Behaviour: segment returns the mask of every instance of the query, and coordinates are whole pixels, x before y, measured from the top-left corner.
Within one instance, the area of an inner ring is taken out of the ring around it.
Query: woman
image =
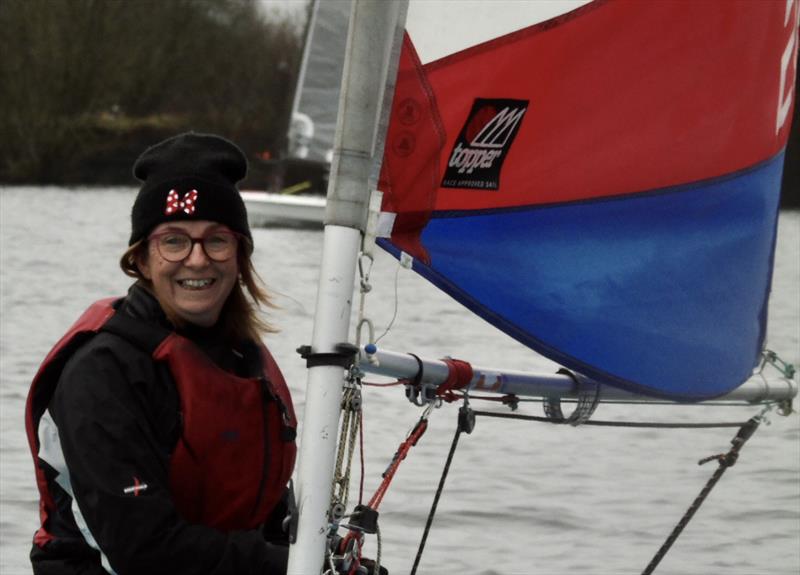
[[[33,383],[26,408],[26,426],[34,458],[40,497],[41,528],[35,534],[31,558],[35,574],[102,574],[207,573],[212,574],[285,573],[287,556],[287,485],[294,466],[296,422],[289,391],[274,360],[260,341],[260,334],[271,329],[256,315],[256,305],[270,303],[254,272],[250,258],[253,248],[245,207],[235,185],[247,172],[246,158],[234,144],[217,136],[189,133],[174,137],[147,149],[134,165],[134,175],[143,182],[133,207],[130,246],[120,261],[124,271],[137,279],[124,299],[100,301],[91,306],[46,358]]]

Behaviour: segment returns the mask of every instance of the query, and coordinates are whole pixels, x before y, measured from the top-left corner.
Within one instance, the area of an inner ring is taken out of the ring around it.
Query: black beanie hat
[[[245,205],[235,184],[247,174],[247,159],[234,143],[215,135],[189,132],[167,139],[147,149],[136,161],[133,168],[133,175],[143,183],[134,203],[131,216],[132,230],[129,246],[146,237],[154,227],[164,222],[183,220],[207,220],[223,224],[252,240]]]

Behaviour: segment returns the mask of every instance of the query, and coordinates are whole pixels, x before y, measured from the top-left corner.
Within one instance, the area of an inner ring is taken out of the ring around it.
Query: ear
[[[137,267],[142,276],[146,279],[152,281],[152,274],[150,268],[150,263],[149,255],[147,249],[137,250],[137,252],[134,259]]]

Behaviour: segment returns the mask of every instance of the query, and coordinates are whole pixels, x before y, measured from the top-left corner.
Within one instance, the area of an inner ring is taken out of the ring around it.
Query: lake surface
[[[426,574],[561,574],[614,575],[641,572],[717,466],[697,466],[698,459],[728,450],[735,430],[668,430],[571,427],[479,418],[474,433],[462,436],[419,570]],[[0,188],[0,574],[31,573],[27,557],[37,521],[37,495],[22,415],[29,382],[46,353],[91,301],[126,291],[130,281],[116,265],[128,242],[133,189]],[[800,418],[797,413],[787,417],[772,415],[746,445],[736,465],[728,471],[656,571],[660,574],[795,575],[800,571]],[[397,319],[380,346],[430,357],[451,355],[482,365],[541,371],[556,367],[497,331],[381,252],[376,259],[366,309],[381,334],[397,311]],[[254,229],[256,266],[281,307],[270,315],[282,331],[266,340],[287,375],[302,419],[306,371],[294,348],[310,342],[322,235],[314,230]],[[457,406],[451,404],[432,413],[429,430],[402,465],[381,506],[382,561],[393,574],[409,572],[455,428]],[[780,220],[767,345],[787,361],[800,365],[800,212],[786,212]],[[371,495],[394,452],[419,417],[419,409],[406,401],[401,388],[368,388],[365,393],[366,499]],[[741,421],[760,411],[757,407],[600,405],[594,417],[601,420]],[[540,404],[523,404],[523,413],[542,415]],[[365,555],[376,556],[375,538],[368,540]]]

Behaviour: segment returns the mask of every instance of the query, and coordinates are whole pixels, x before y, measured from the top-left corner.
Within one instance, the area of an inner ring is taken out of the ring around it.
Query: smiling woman
[[[243,288],[255,304],[271,305],[250,260],[253,244],[245,207],[234,184],[246,176],[246,161],[239,149],[230,142],[215,136],[188,134],[167,140],[147,150],[134,165],[134,175],[144,182],[133,208],[130,247],[119,262],[124,272],[152,291],[172,324],[179,327],[187,323],[205,326],[214,325],[220,319],[219,332],[234,340],[258,340],[260,334],[273,331],[258,315],[244,294]],[[200,272],[211,273],[206,283],[198,283]],[[169,280],[162,274],[173,272],[183,274]],[[195,301],[190,307],[180,307],[180,301]],[[196,248],[198,234],[203,238],[200,249]],[[208,309],[197,305],[205,300]],[[229,255],[232,250],[236,255],[235,260]],[[225,270],[230,274],[217,275]],[[172,285],[173,280],[182,282]]]
[[[176,223],[165,223],[158,226],[148,238],[148,250],[137,253],[137,266],[143,277],[151,283],[153,290],[161,305],[174,319],[206,327],[213,326],[218,320],[221,310],[237,280],[238,266],[235,258],[237,238],[227,227],[211,221],[195,221]]]
[[[288,535],[283,528],[291,497],[287,485],[294,466],[296,421],[288,388],[275,361],[259,337],[271,328],[258,317],[257,307],[270,301],[251,264],[253,244],[246,211],[236,185],[246,174],[246,157],[234,144],[216,136],[190,133],[173,137],[146,150],[134,165],[134,173],[143,183],[134,203],[129,247],[120,261],[124,272],[137,279],[124,299],[100,301],[90,307],[44,361],[32,385],[26,409],[26,428],[34,458],[40,498],[41,526],[35,535],[31,558],[35,574],[211,573],[216,574],[285,573]]]

